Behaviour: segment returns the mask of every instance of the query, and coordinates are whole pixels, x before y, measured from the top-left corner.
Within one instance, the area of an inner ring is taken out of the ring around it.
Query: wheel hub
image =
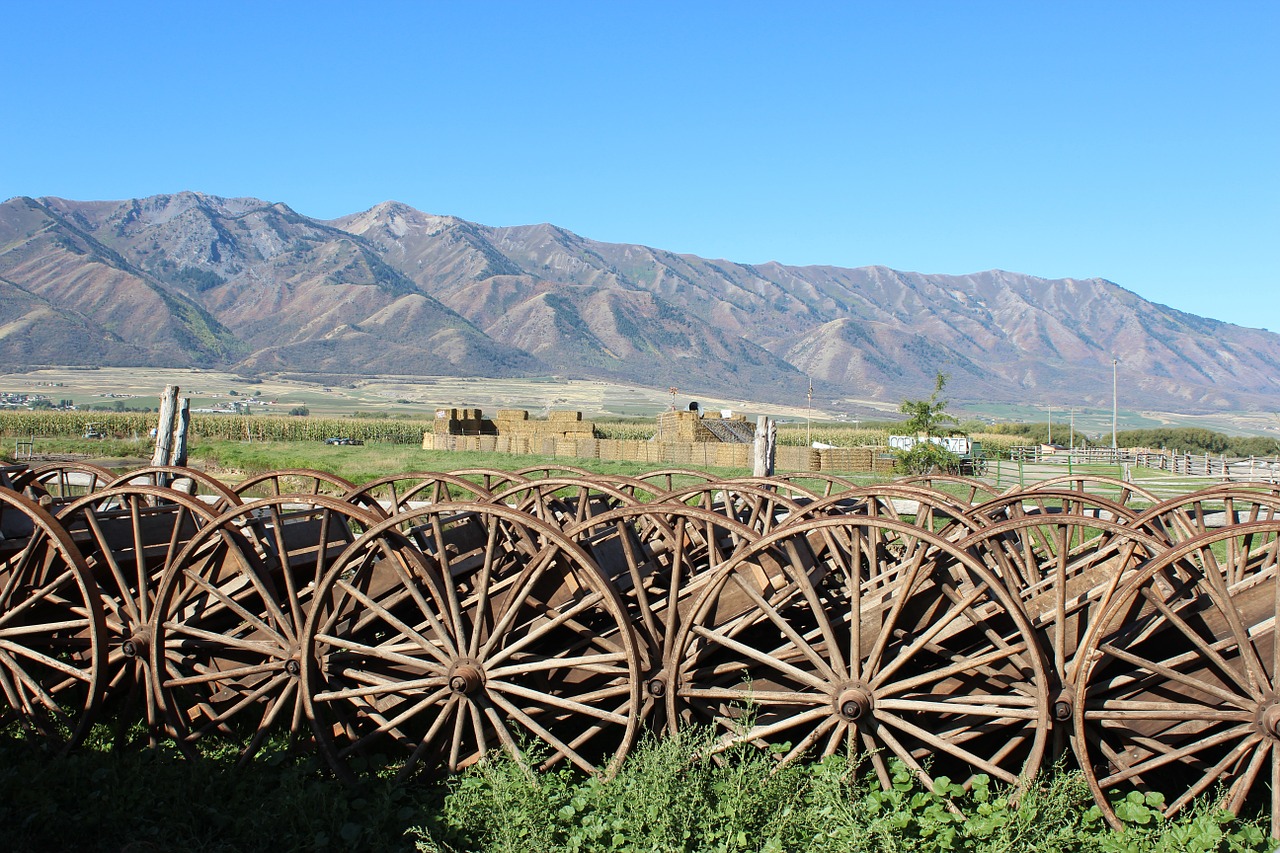
[[[450,688],[455,694],[470,695],[483,687],[485,680],[484,674],[477,662],[466,660],[458,660],[451,668],[448,681]]]
[[[130,659],[145,658],[149,651],[151,635],[144,625],[131,632],[129,636],[121,643],[121,651],[125,657]]]
[[[1263,734],[1280,741],[1280,703],[1274,696],[1271,701],[1259,709],[1257,720],[1259,727]]]
[[[1053,716],[1056,721],[1061,722],[1065,722],[1071,719],[1074,707],[1075,698],[1074,693],[1070,688],[1063,688],[1055,698],[1053,704]]]
[[[874,708],[874,695],[868,686],[860,684],[856,684],[847,687],[839,692],[834,702],[836,713],[846,721],[854,722],[868,716]]]

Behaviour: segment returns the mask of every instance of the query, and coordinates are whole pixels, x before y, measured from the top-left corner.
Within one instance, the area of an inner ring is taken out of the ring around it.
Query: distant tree
[[[909,416],[903,425],[908,432],[919,440],[908,450],[898,452],[898,466],[910,474],[924,474],[940,471],[955,472],[959,470],[960,457],[930,439],[942,434],[944,425],[956,425],[959,420],[944,411],[948,402],[940,397],[949,377],[940,372],[936,376],[934,392],[927,399],[915,400],[908,399],[901,402],[900,411]]]
[[[939,399],[949,377],[939,371],[936,377],[934,390],[928,399],[920,400],[903,400],[899,411],[909,416],[904,426],[911,434],[928,438],[941,434],[942,426],[948,424],[958,424],[958,419],[944,411],[949,401]]]
[[[295,406],[289,410],[289,415],[296,416],[309,416],[309,409],[305,406]]]

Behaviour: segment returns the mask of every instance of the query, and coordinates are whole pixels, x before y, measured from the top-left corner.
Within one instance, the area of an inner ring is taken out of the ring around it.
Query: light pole
[[[1072,454],[1074,451],[1074,407],[1072,407],[1070,413],[1070,429],[1069,433],[1070,451]]]
[[[811,422],[812,406],[813,388],[811,376],[809,379],[807,397],[808,404],[806,418],[806,440],[809,447],[812,447],[811,434]]]
[[[1118,359],[1113,356],[1113,425],[1112,444],[1113,456],[1115,456],[1117,449],[1117,399],[1117,371]]]
[[[1052,406],[1050,402],[1048,405],[1048,429],[1047,444],[1052,446]]]

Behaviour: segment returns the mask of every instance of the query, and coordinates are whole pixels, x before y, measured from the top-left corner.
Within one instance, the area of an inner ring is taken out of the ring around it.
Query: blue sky
[[[282,201],[310,217],[333,218],[389,199],[491,225],[551,222],[593,239],[636,243],[734,261],[863,266],[955,274],[998,268],[1048,277],[1104,277],[1155,302],[1237,324],[1280,330],[1280,2],[886,2],[868,3],[632,2],[158,3],[1,0],[0,71],[5,81],[0,138],[0,199],[20,195],[116,200],[185,189]]]

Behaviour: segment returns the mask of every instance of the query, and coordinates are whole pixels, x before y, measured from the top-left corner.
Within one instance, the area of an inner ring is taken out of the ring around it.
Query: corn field
[[[331,418],[276,416],[225,416],[192,414],[189,435],[191,439],[309,441],[338,436],[395,444],[420,444],[425,430],[430,427],[429,422],[371,419]],[[0,435],[21,437],[82,437],[90,422],[111,436],[122,438],[145,437],[158,425],[159,414],[84,412],[0,411]]]

